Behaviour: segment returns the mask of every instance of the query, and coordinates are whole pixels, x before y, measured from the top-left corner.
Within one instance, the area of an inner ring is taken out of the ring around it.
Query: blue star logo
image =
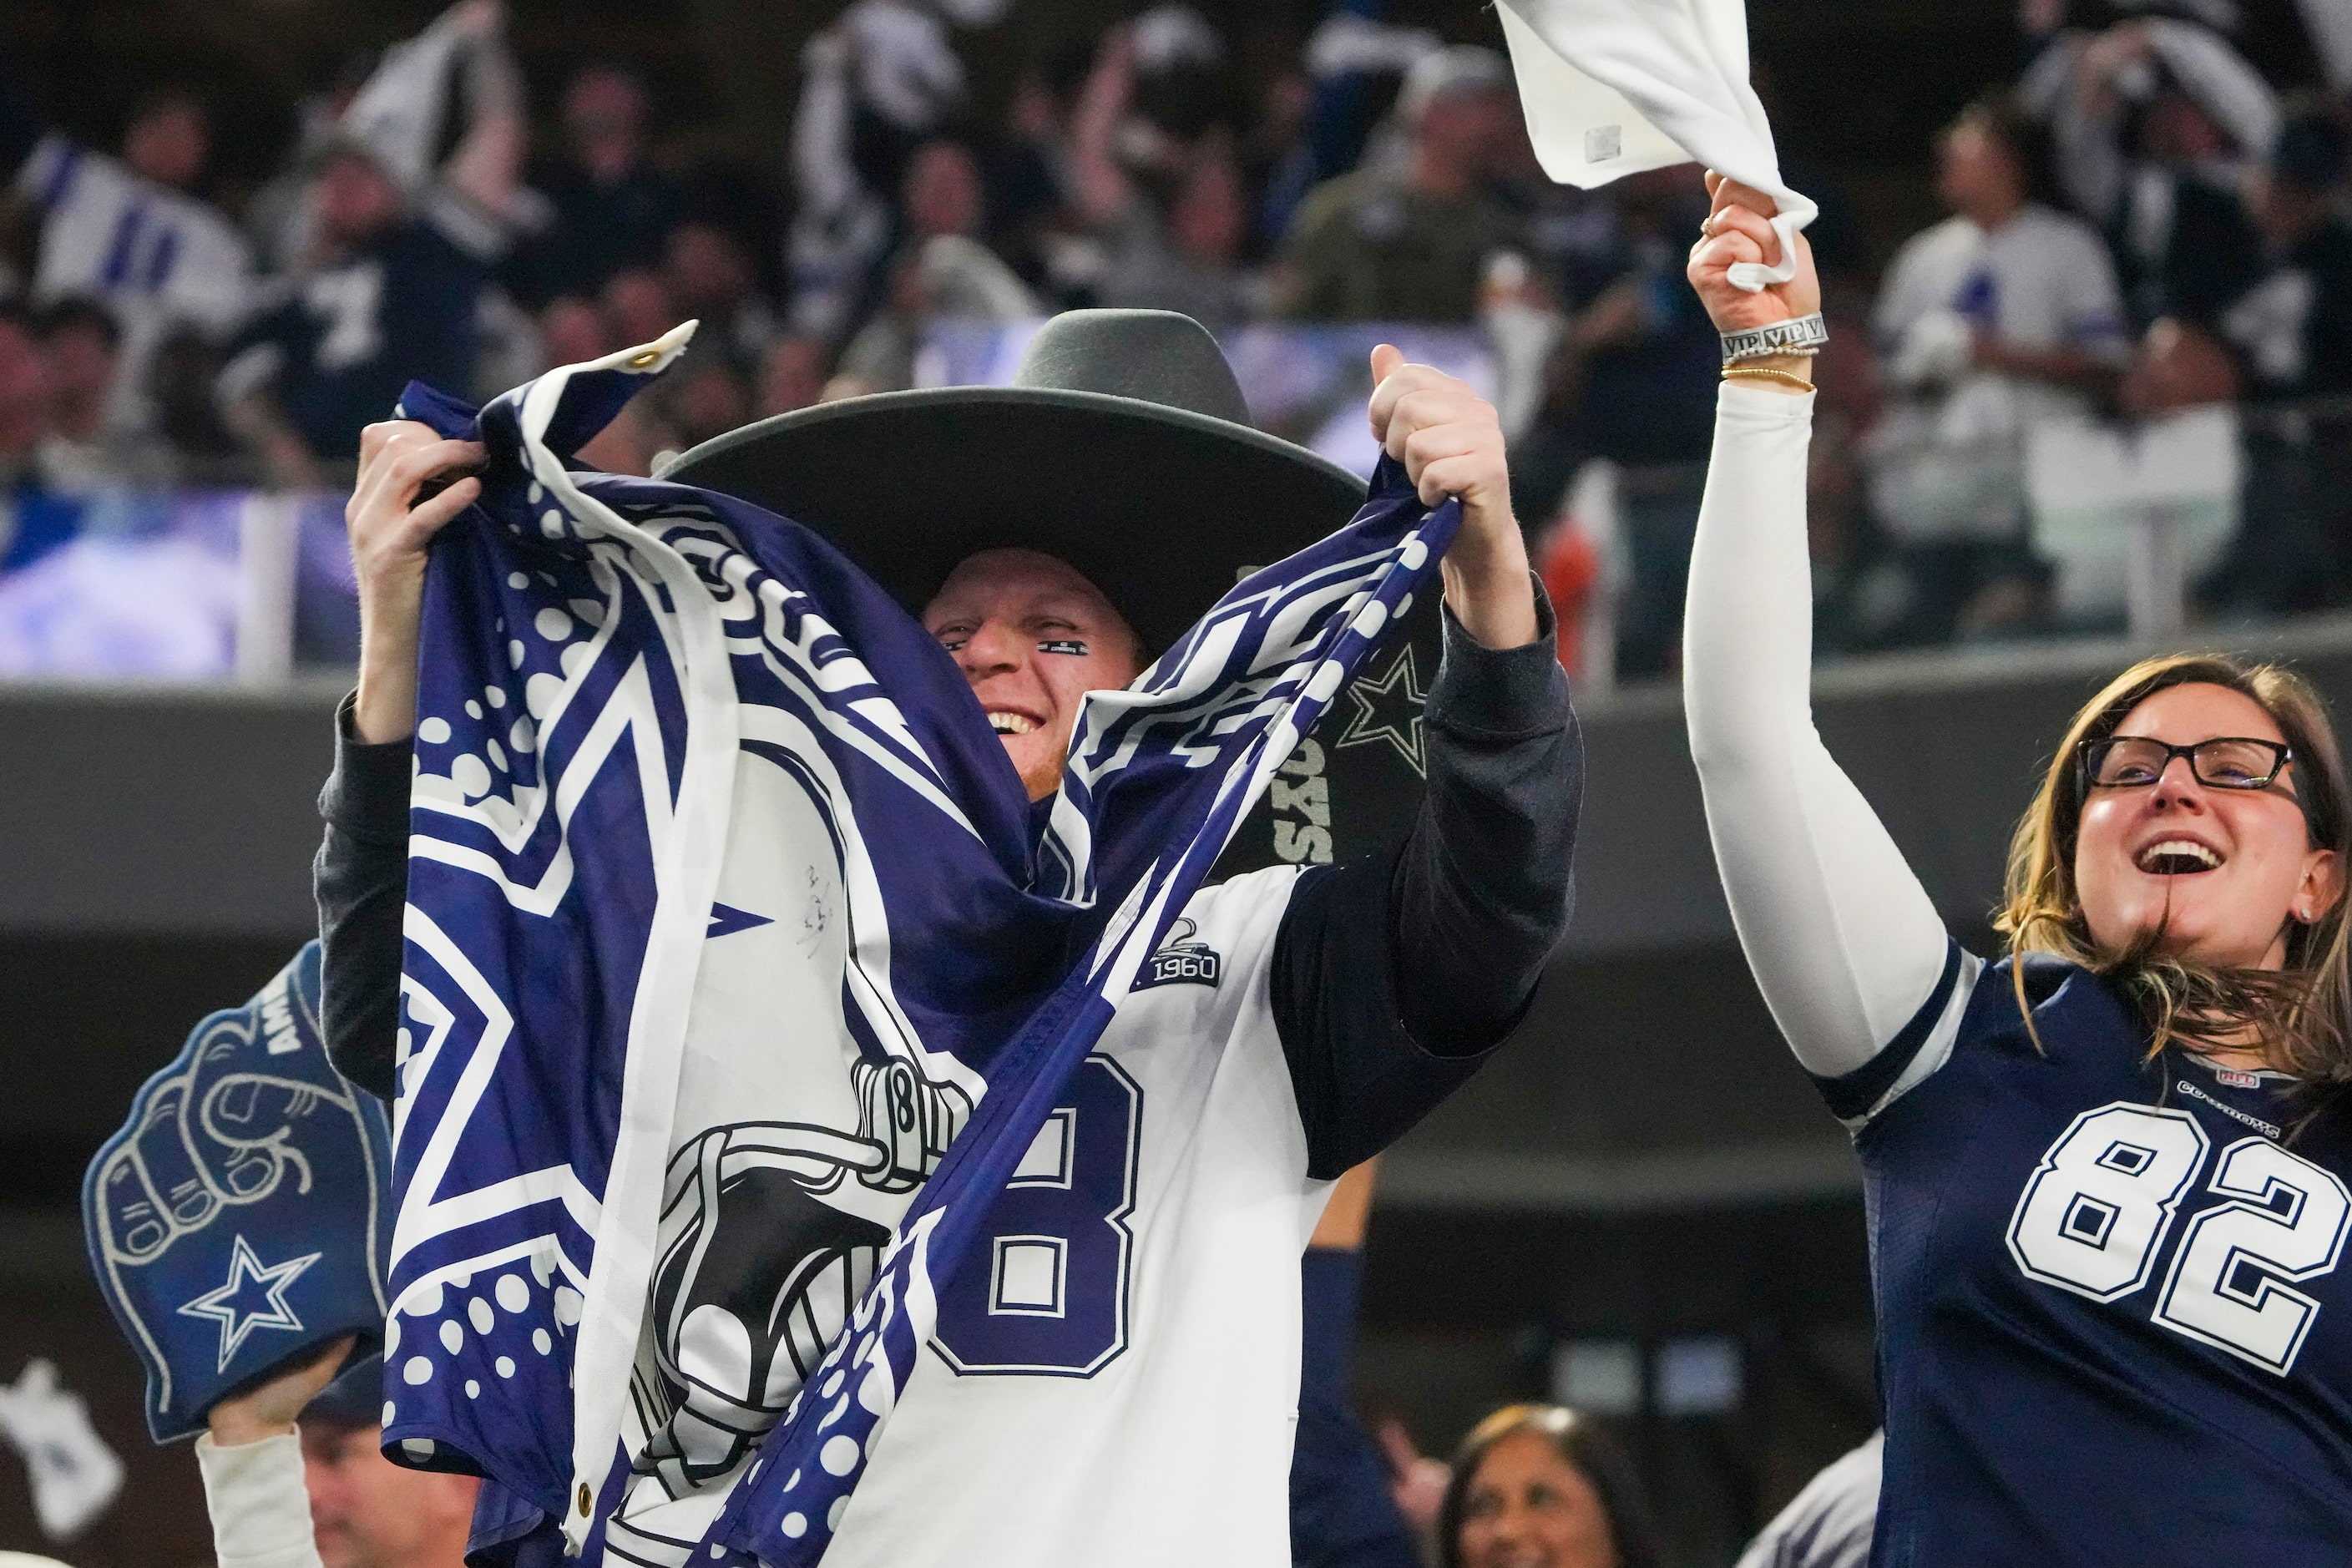
[[[264,1266],[241,1233],[235,1237],[231,1267],[226,1283],[178,1307],[179,1314],[217,1320],[221,1328],[216,1372],[225,1371],[252,1331],[260,1327],[300,1331],[304,1324],[285,1300],[285,1291],[324,1254],[316,1252],[271,1266]]]
[[[1355,710],[1336,745],[1342,748],[1381,742],[1391,744],[1417,773],[1425,776],[1423,708],[1425,699],[1419,679],[1412,647],[1403,647],[1384,675],[1376,680],[1368,674],[1353,681],[1345,691]]]

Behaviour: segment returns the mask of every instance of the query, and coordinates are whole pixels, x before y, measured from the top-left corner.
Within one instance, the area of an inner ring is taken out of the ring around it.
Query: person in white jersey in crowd
[[[1193,1561],[1213,1549],[1250,1568],[1291,1562],[1288,1490],[1301,1373],[1301,1254],[1337,1176],[1384,1147],[1471,1074],[1519,1021],[1567,920],[1580,749],[1545,603],[1527,567],[1496,412],[1461,382],[1381,347],[1368,418],[1395,469],[1382,482],[1431,504],[1458,495],[1464,521],[1444,561],[1444,654],[1421,710],[1383,720],[1426,768],[1417,818],[1393,851],[1321,866],[1283,862],[1206,887],[1188,905],[1161,965],[1072,1081],[1066,1178],[1045,1198],[1017,1182],[990,1212],[1001,1237],[1074,1237],[1055,1312],[1003,1310],[987,1264],[956,1271],[941,1292],[937,1329],[826,1551],[834,1566]],[[1255,430],[1229,364],[1199,323],[1168,311],[1083,310],[1055,317],[1034,339],[1012,385],[875,395],[789,414],[715,438],[665,469],[663,477],[739,497],[824,533],[909,608],[957,665],[1034,802],[1055,795],[1084,693],[1124,688],[1250,566],[1284,558],[1343,523],[1363,497],[1362,483],[1314,454]],[[420,600],[428,542],[478,492],[469,478],[419,503],[420,485],[481,450],[400,422],[371,428],[350,514],[365,627],[359,689],[345,708],[318,869],[328,1051],[348,1078],[389,1099],[395,1088]],[[686,1563],[792,1393],[799,1324],[820,1320],[796,1260],[884,1240],[812,1202],[787,1217],[718,1222],[704,1256],[759,1282],[727,1368],[697,1384],[751,1390],[717,1423],[676,1415],[635,1454],[627,1498],[604,1525],[614,1550],[658,1565]],[[478,1531],[529,1564],[562,1549],[556,1522],[526,1501],[492,1520],[503,1487],[486,1489]],[[1302,767],[1338,745],[1345,724],[1299,752]]]
[[[1971,104],[1945,132],[1937,148],[1937,193],[1953,216],[1906,241],[1887,270],[1872,322],[1897,396],[1871,438],[1870,495],[1882,526],[1906,555],[1912,602],[1902,619],[1918,637],[1946,641],[1954,630],[1999,627],[2032,615],[2038,574],[2028,547],[2022,445],[2027,432],[2050,421],[2089,417],[2096,393],[2122,370],[2131,343],[2107,247],[2093,227],[2032,199],[2042,163],[2040,133],[2005,98]]]
[[[209,133],[203,104],[184,91],[158,92],[134,107],[124,131],[121,158],[108,156],[40,123],[4,68],[0,69],[0,176],[40,223],[29,296],[38,307],[74,298],[101,301],[121,331],[118,369],[110,400],[109,425],[128,431],[143,430],[154,422],[145,384],[152,356],[174,329],[191,329],[216,341],[233,331],[251,307],[253,285],[250,248],[226,216],[194,193],[210,155]]]

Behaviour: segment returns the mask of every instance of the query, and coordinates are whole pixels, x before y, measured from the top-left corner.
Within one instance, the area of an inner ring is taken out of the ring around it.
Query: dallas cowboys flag
[[[402,413],[488,447],[482,499],[435,546],[424,612],[397,1130],[385,1451],[412,1465],[479,1471],[562,1525],[574,1550],[680,1562],[679,1499],[709,1561],[814,1562],[931,1330],[938,1297],[1014,1167],[1251,801],[1435,568],[1459,510],[1424,511],[1397,470],[1348,529],[1241,584],[1128,690],[1088,694],[1058,796],[1034,808],[952,658],[894,601],[814,533],[719,493],[579,469],[569,456],[683,350],[690,326],[645,348],[548,374],[478,412],[412,384]],[[631,1526],[659,1508],[667,1531]]]
[[[98,1283],[147,1373],[147,1422],[157,1443],[196,1436],[209,1406],[238,1385],[345,1333],[372,1340],[383,1324],[391,1147],[383,1108],[341,1079],[328,1061],[320,1027],[320,947],[312,941],[246,1005],[207,1016],[173,1061],[138,1091],[127,1124],[102,1146],[84,1177],[85,1235]]]

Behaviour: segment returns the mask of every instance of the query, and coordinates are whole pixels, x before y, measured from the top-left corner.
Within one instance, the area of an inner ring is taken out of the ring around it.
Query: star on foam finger
[[[285,1300],[285,1291],[323,1255],[318,1252],[265,1267],[241,1233],[234,1238],[233,1257],[227,1282],[178,1307],[179,1314],[217,1320],[221,1328],[216,1372],[225,1370],[253,1330],[260,1327],[301,1331],[304,1323]],[[251,1305],[257,1287],[262,1305],[257,1309]]]

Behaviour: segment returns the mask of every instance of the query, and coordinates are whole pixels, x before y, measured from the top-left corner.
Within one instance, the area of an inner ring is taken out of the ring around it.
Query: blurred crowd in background
[[[1591,193],[1552,183],[1536,162],[1504,55],[1381,21],[1378,0],[1338,0],[1295,51],[1244,47],[1185,4],[1162,4],[1027,65],[1003,116],[975,116],[959,49],[1001,23],[1005,0],[856,0],[802,51],[790,141],[769,170],[696,157],[625,61],[580,66],[551,105],[530,103],[495,0],[465,0],[423,32],[319,85],[273,178],[230,192],[209,179],[209,127],[230,108],[159,82],[109,146],[84,145],[42,122],[0,61],[0,165],[11,214],[0,260],[0,575],[91,525],[88,497],[125,489],[239,487],[331,492],[410,378],[478,397],[700,321],[693,352],[583,456],[626,472],[757,417],[937,379],[943,332],[1016,329],[1058,309],[1093,305],[1178,309],[1227,337],[1272,323],[1415,323],[1485,333],[1482,373],[1514,441],[1517,502],[1564,611],[1563,658],[1633,675],[1670,671],[1717,387],[1717,337],[1681,274],[1706,199],[1696,168],[1658,171]],[[1834,172],[1784,144],[1784,167],[1823,207],[1811,231],[1833,336],[1821,362],[1812,516],[1823,648],[1863,649],[2103,626],[2120,603],[2074,583],[2067,485],[2103,462],[2180,501],[2200,612],[2228,622],[2352,602],[2352,23],[2325,0],[2303,8],[2310,58],[2294,79],[2268,79],[2233,44],[2233,0],[2024,0],[2016,68],[1939,133],[1935,195],[1949,216],[1916,236],[1867,235]]]

